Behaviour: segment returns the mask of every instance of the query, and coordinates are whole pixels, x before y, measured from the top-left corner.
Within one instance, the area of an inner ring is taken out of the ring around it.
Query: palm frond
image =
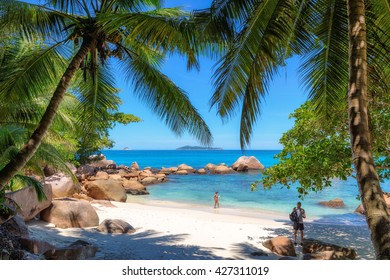
[[[45,40],[50,40],[54,39],[58,40],[62,40],[67,37],[66,30],[66,23],[70,18],[70,16],[64,13],[57,11],[48,9],[43,6],[16,0],[2,0],[0,3],[0,30],[9,34],[18,34],[26,38],[34,39],[37,35]]]
[[[128,46],[132,45],[134,41],[138,41],[144,45],[160,50],[167,54],[177,53],[187,57],[187,68],[190,69],[194,67],[199,69],[198,57],[199,53],[196,47],[194,22],[188,20],[190,14],[179,9],[175,8],[167,8],[165,9],[159,9],[145,12],[120,14],[111,14],[101,15],[99,19],[107,32],[111,33],[117,30],[123,29],[128,30],[125,37],[124,45]]]
[[[15,124],[20,125],[28,129],[31,128],[30,131],[33,131],[36,127],[42,116],[49,102],[50,98],[49,96],[41,96],[27,100],[23,100],[22,97],[18,102],[6,103],[0,103],[0,125]],[[58,128],[71,129],[74,127],[75,119],[71,114],[71,112],[77,104],[77,101],[73,95],[67,94],[64,98],[64,102],[62,103],[54,120],[53,126]],[[17,98],[13,98],[14,101]]]
[[[7,52],[6,59],[0,66],[0,101],[3,102],[17,102],[22,98],[27,99],[41,95],[41,93],[52,88],[59,80],[67,65],[65,58],[69,55],[67,47],[60,44],[56,44],[52,46],[36,46],[22,41],[16,40],[13,45],[20,44],[18,48],[12,48]],[[12,99],[17,97],[19,100]]]
[[[47,197],[45,193],[42,185],[41,182],[40,182],[33,178],[28,176],[18,174],[13,177],[13,178],[11,182],[12,186],[12,190],[16,190],[29,186],[33,187],[36,192],[38,200],[39,201],[43,201],[41,200],[47,199]]]
[[[159,9],[162,5],[160,0],[135,0],[131,1],[125,0],[108,0],[106,1],[100,1],[102,2],[100,10],[100,12],[114,11],[119,12],[137,12],[144,11],[148,9],[155,8]]]
[[[73,180],[74,182],[78,182],[77,178],[73,173],[61,155],[54,146],[51,145],[46,143],[41,144],[41,145],[32,159],[33,162],[36,162],[39,167],[41,167],[47,165],[70,176]]]
[[[212,59],[216,59],[224,55],[228,48],[230,40],[231,42],[235,35],[235,27],[234,20],[227,17],[216,16],[211,8],[206,9],[193,11],[191,16],[191,20],[194,21],[194,25],[197,33],[196,38],[196,44],[198,49],[201,54],[206,56]]]
[[[366,6],[366,25],[370,28],[367,28],[367,49],[368,71],[368,79],[369,95],[375,98],[389,94],[390,90],[389,78],[390,52],[390,20],[389,16],[390,10],[388,1],[370,1]]]
[[[248,0],[244,1],[240,0],[213,0],[211,7],[212,12],[216,17],[225,18],[230,18],[236,21],[238,21],[238,25],[247,22],[248,18],[252,17],[252,11],[256,9],[256,6],[260,5],[260,0]]]
[[[115,86],[115,78],[112,72],[109,71],[109,65],[100,65],[96,73],[87,72],[86,81],[81,77],[77,77],[77,83],[75,86],[75,90],[76,96],[79,100],[79,104],[76,109],[78,113],[77,125],[84,133],[88,133],[100,128],[106,124],[108,115],[107,113],[111,111],[117,110],[121,101],[118,95],[118,90]]]
[[[314,35],[316,39],[316,45],[310,45],[310,50],[302,54],[303,58],[303,62],[300,67],[299,72],[303,85],[309,94],[309,99],[313,100],[316,110],[323,115],[330,115],[337,108],[340,101],[345,101],[348,81],[348,27],[346,5],[345,0],[320,0],[313,6],[309,16],[307,24]]]
[[[160,117],[173,132],[180,136],[187,130],[190,134],[194,136],[204,145],[211,145],[212,141],[212,136],[208,127],[195,108],[191,104],[187,95],[166,76],[136,53],[127,50],[127,54],[121,64],[123,70],[126,74],[128,80],[134,87],[135,94],[143,101],[152,108],[155,113]]]
[[[243,102],[241,114],[240,142],[242,149],[249,143],[253,125],[260,114],[261,104],[261,100],[267,92],[269,82],[273,76],[277,73],[277,69],[283,62],[282,58],[289,43],[287,38],[291,38],[293,20],[294,8],[292,1],[264,1],[258,5],[226,55],[221,60],[213,77],[214,81],[215,91],[210,101],[212,106],[217,106],[218,114],[225,119],[234,116],[236,110],[240,103]]]
[[[29,130],[20,126],[16,125],[5,125],[0,127],[0,169],[2,169],[17,153],[22,145],[23,145],[29,134]],[[64,172],[75,178],[73,174],[69,168],[66,163],[56,149],[51,145],[47,143],[43,143],[38,149],[37,151],[27,164],[26,163],[25,169],[33,170],[37,174],[43,175],[42,170],[42,166],[47,165],[51,166],[56,169]]]
[[[85,1],[83,4],[83,0],[49,0],[48,3],[54,9],[68,15],[81,16],[86,16],[87,9],[90,12],[91,6],[86,6],[86,5]]]

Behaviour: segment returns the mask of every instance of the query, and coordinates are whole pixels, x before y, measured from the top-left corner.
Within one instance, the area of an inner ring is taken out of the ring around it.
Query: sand
[[[113,234],[97,232],[95,228],[84,228],[60,229],[49,223],[35,220],[28,223],[30,237],[46,241],[56,246],[66,246],[75,241],[81,239],[97,246],[99,250],[94,259],[138,259],[169,260],[174,259],[189,260],[204,259],[276,259],[278,258],[261,245],[264,240],[277,235],[278,230],[283,229],[291,232],[291,226],[287,223],[284,216],[269,212],[246,211],[237,209],[227,209],[221,208],[217,209],[207,206],[184,204],[162,201],[150,201],[146,203],[128,203],[112,202],[112,206],[95,202],[91,203],[97,211],[100,222],[107,218],[124,220],[136,228],[136,232],[132,234]],[[251,254],[265,252],[269,256],[255,256]]]
[[[241,260],[260,259],[273,260],[279,258],[263,246],[262,242],[270,238],[280,235],[292,238],[292,229],[291,222],[287,219],[288,213],[280,213],[267,211],[224,208],[215,209],[211,206],[179,203],[164,201],[147,200],[143,202],[122,203],[118,202],[91,202],[97,211],[101,223],[105,219],[121,219],[127,222],[135,228],[136,232],[132,234],[114,234],[97,232],[95,228],[78,228],[64,229],[56,228],[52,224],[37,220],[27,223],[31,237],[48,242],[59,247],[65,247],[77,240],[84,240],[98,247],[98,251],[94,259],[119,260],[211,260],[232,259]],[[366,226],[342,225],[334,225],[308,219],[305,222],[305,237],[317,239],[342,246],[356,248],[359,259],[374,259],[374,252],[369,237],[369,232]],[[298,247],[298,255],[302,248]]]

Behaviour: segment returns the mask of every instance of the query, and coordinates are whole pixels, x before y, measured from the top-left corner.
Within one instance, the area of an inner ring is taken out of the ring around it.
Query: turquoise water
[[[186,202],[198,204],[213,205],[213,193],[219,190],[221,207],[257,209],[270,210],[285,213],[289,212],[299,199],[295,188],[288,189],[276,186],[269,190],[250,191],[250,184],[261,177],[261,173],[239,173],[241,174],[217,175],[200,175],[196,174],[183,176],[177,175],[169,175],[169,182],[148,187],[149,195],[138,199],[166,200],[177,202]],[[135,160],[141,168],[149,167],[156,168],[176,166],[185,163],[195,168],[202,168],[208,163],[225,163],[231,166],[241,155],[255,156],[265,167],[269,167],[276,163],[274,156],[279,151],[247,151],[243,153],[239,150],[187,151],[172,150],[144,151],[120,151],[109,150],[104,152],[107,158],[113,160],[118,164],[130,165]],[[317,193],[311,193],[305,197],[302,203],[307,212],[308,218],[319,219],[323,222],[327,222],[343,224],[366,224],[363,217],[353,212],[360,203],[356,198],[358,191],[356,180],[348,177],[348,181],[334,180],[332,187]],[[321,201],[327,201],[336,198],[342,198],[347,207],[337,209],[326,208],[317,204]],[[390,191],[390,182],[388,181],[382,184],[383,191]]]

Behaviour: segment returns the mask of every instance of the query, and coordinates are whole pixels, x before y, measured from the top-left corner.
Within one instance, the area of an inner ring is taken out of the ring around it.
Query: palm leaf
[[[104,1],[99,1],[101,2],[101,6],[100,11],[103,12],[119,11],[120,12],[135,12],[144,11],[149,8],[161,8],[161,1],[159,0],[135,0],[131,1],[125,0],[102,0]]]
[[[54,38],[58,40],[62,40],[67,37],[66,29],[65,27],[67,21],[76,19],[64,13],[46,8],[46,7],[21,1],[13,0],[2,0],[0,3],[0,30],[9,34],[19,34],[26,38],[34,39],[38,35],[45,40],[51,40]]]
[[[246,22],[251,16],[252,18],[252,13],[261,2],[257,0],[248,0],[244,1],[240,0],[213,0],[211,7],[212,12],[216,17],[225,18],[229,18],[238,21],[238,25]]]
[[[346,5],[344,0],[321,0],[312,6],[312,10],[306,11],[311,13],[307,23],[308,27],[313,33],[316,39],[316,44],[311,46],[310,50],[302,54],[303,58],[303,62],[299,70],[303,86],[305,87],[309,94],[309,98],[312,100],[317,111],[324,115],[331,115],[338,107],[338,102],[345,101],[348,81],[348,27]]]
[[[79,101],[79,105],[77,106],[76,111],[79,112],[77,122],[77,124],[82,131],[87,134],[103,128],[107,122],[108,112],[117,110],[120,103],[120,99],[118,95],[118,89],[115,88],[115,79],[111,71],[109,73],[109,65],[100,66],[95,75],[95,73],[88,72],[86,81],[81,77],[77,77],[77,83],[75,86],[76,95]]]
[[[368,83],[370,96],[375,97],[379,97],[389,93],[390,92],[389,75],[390,55],[389,57],[390,49],[390,21],[388,17],[390,10],[388,1],[369,1],[366,7],[367,22],[366,25],[370,27],[367,30],[367,49],[368,71]]]
[[[210,101],[212,106],[217,106],[218,114],[224,119],[234,116],[238,106],[242,101],[240,136],[240,144],[243,149],[249,142],[253,126],[260,112],[261,106],[261,100],[267,92],[269,82],[276,73],[278,66],[282,65],[282,58],[285,53],[284,49],[288,46],[288,38],[291,38],[294,7],[292,1],[262,1],[253,12],[252,16],[248,19],[228,53],[222,58],[213,77],[214,81],[215,91]]]
[[[109,34],[117,30],[125,29],[129,31],[125,35],[125,41],[124,45],[132,45],[136,40],[144,45],[159,49],[165,53],[178,53],[187,57],[187,68],[190,69],[194,67],[199,68],[199,64],[197,59],[198,53],[195,42],[194,22],[188,20],[189,14],[177,8],[167,8],[138,13],[112,14],[101,15],[99,19],[102,24]]]
[[[188,130],[190,134],[194,135],[203,145],[210,145],[212,141],[211,133],[208,127],[195,108],[191,104],[187,95],[166,76],[150,64],[141,56],[133,52],[127,50],[127,54],[121,64],[123,70],[126,74],[128,81],[133,84],[135,94],[143,101],[152,108],[155,113],[162,119],[171,130],[179,136],[183,134],[184,130]]]
[[[39,201],[43,201],[41,200],[47,199],[47,197],[43,188],[42,183],[31,177],[18,174],[13,177],[13,178],[11,182],[13,191],[16,190],[29,186],[33,187],[36,192],[38,200]]]
[[[66,68],[66,61],[64,57],[68,56],[68,50],[66,46],[58,44],[51,46],[34,46],[26,42],[16,40],[13,44],[21,44],[17,48],[7,51],[6,59],[0,66],[0,101],[5,102],[12,102],[14,98],[30,98],[38,96],[44,91],[52,88],[58,81]]]

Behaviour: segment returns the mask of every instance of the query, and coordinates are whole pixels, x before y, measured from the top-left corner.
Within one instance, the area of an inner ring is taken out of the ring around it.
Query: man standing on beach
[[[306,218],[305,210],[302,208],[301,207],[301,202],[298,202],[296,207],[293,208],[293,212],[297,213],[296,214],[297,219],[294,223],[293,227],[294,231],[294,245],[297,245],[296,239],[298,230],[300,231],[301,241],[300,245],[303,246],[304,232],[304,230],[303,219]]]
[[[219,196],[218,192],[215,192],[214,197],[214,208],[219,208]]]

